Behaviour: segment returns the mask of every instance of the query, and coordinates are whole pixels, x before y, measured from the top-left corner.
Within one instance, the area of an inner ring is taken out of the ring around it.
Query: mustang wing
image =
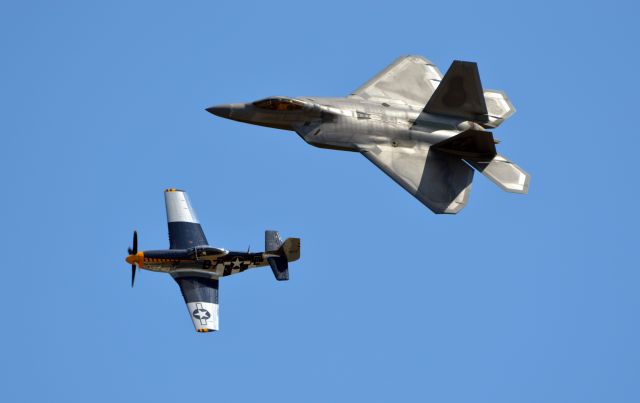
[[[362,154],[401,186],[435,213],[440,214],[454,214],[460,211],[466,204],[470,193],[473,176],[473,170],[459,158],[426,146],[417,146],[413,148],[378,145],[361,150]]]
[[[365,99],[390,101],[398,101],[423,108],[437,87],[442,77],[441,73],[433,63],[420,56],[405,56],[399,58],[385,69],[351,94],[350,97],[359,97]]]
[[[179,286],[195,328],[197,332],[202,332],[217,331],[219,328],[219,313],[218,296],[219,280],[205,277],[200,277],[195,275],[185,274],[183,275],[174,275],[174,279]]]
[[[207,240],[190,202],[186,192],[174,189],[167,189],[165,192],[165,200],[169,233],[170,249],[186,249],[198,246],[203,246],[208,245]]]

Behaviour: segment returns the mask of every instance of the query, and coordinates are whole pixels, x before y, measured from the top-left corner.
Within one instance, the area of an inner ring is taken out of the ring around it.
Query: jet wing
[[[178,284],[188,309],[188,311],[197,332],[202,332],[217,331],[219,328],[219,313],[218,296],[219,280],[205,277],[200,277],[186,273],[183,275],[174,275],[174,279]]]
[[[426,146],[417,146],[412,148],[388,145],[377,145],[360,150],[363,155],[436,214],[457,214],[466,204],[470,193],[473,176],[473,169],[457,157]]]
[[[351,94],[350,97],[358,97],[369,100],[391,101],[405,103],[423,108],[437,87],[442,77],[441,73],[433,63],[420,56],[404,56],[399,58],[385,69]]]
[[[191,205],[186,192],[175,189],[167,189],[165,192],[165,201],[168,225],[170,249],[188,249],[197,246],[203,246],[208,245],[207,240],[195,213]]]

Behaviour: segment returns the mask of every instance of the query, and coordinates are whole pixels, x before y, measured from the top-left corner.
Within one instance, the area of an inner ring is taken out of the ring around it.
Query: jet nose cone
[[[213,106],[205,109],[210,113],[224,118],[229,118],[231,113],[231,107],[228,105],[216,105],[218,106]]]

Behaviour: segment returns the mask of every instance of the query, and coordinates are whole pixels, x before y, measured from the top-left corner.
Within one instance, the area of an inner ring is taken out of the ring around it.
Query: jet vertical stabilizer
[[[488,120],[488,112],[478,70],[476,63],[460,61],[455,60],[452,64],[435,91],[428,101],[423,111],[423,113],[456,117],[483,123]]]
[[[460,157],[461,158],[504,190],[508,192],[525,194],[528,192],[529,180],[529,175],[519,167],[496,152],[495,141],[491,132],[471,129],[458,134],[432,146],[432,149],[436,149],[451,155]]]

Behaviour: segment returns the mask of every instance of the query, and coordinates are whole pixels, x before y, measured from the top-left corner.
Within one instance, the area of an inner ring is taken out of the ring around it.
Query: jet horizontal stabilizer
[[[515,193],[519,193],[524,194],[528,193],[530,178],[529,174],[500,154],[498,154],[489,162],[483,162],[467,160],[468,163],[505,191]]]

